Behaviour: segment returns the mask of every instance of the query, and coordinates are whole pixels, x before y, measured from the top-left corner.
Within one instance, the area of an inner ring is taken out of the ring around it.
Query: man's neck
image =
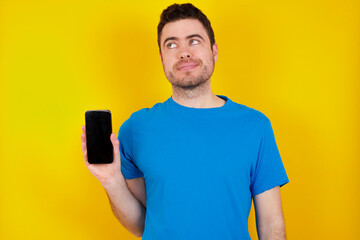
[[[186,90],[179,88],[173,86],[173,92],[172,96],[173,100],[179,104],[187,107],[198,108],[211,108],[220,107],[224,105],[226,101],[221,98],[220,98],[213,93],[211,89],[210,84],[204,84],[203,86],[190,90]],[[210,83],[210,81],[207,82]]]

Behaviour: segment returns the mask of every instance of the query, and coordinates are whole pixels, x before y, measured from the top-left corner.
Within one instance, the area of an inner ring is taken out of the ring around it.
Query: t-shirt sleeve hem
[[[136,178],[143,177],[143,173],[133,174],[125,174],[123,173],[124,178],[127,179],[132,179]]]
[[[281,187],[290,182],[289,181],[288,179],[282,179],[284,180],[275,183],[269,184],[261,188],[253,190],[252,196],[254,196],[264,192],[273,188],[277,186],[280,186]]]

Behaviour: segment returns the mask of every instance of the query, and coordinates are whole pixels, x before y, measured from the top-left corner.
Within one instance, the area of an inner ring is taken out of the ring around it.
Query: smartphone
[[[90,110],[85,112],[85,121],[87,153],[88,157],[88,162],[92,164],[107,164],[113,162],[113,146],[111,142],[110,137],[112,132],[112,128],[111,113],[109,110]]]

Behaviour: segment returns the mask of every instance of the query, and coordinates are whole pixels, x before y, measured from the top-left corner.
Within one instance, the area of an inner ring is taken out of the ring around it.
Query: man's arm
[[[114,157],[112,164],[92,164],[88,163],[85,126],[82,127],[83,134],[81,134],[82,148],[85,164],[89,170],[100,182],[104,188],[108,197],[113,212],[116,217],[123,226],[137,237],[141,237],[144,230],[145,219],[146,194],[144,181],[140,179],[136,180],[126,180],[120,170],[121,166],[119,147],[119,142],[114,133],[112,133],[110,139],[113,145]]]
[[[115,216],[118,220],[123,226],[137,237],[141,237],[144,230],[145,218],[146,209],[141,202],[131,192],[126,183],[124,178],[118,178],[120,179],[105,185],[104,183],[103,186],[107,195],[113,212]]]
[[[281,203],[280,189],[279,185],[269,190],[254,196],[254,202],[256,217],[256,222],[258,235],[260,240],[285,240],[286,238],[284,221]]]

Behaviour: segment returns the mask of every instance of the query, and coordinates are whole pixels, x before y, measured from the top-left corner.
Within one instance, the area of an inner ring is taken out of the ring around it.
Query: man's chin
[[[191,90],[203,85],[206,81],[197,79],[196,80],[190,79],[181,79],[183,80],[171,81],[170,82],[173,87],[180,88],[184,90]]]

